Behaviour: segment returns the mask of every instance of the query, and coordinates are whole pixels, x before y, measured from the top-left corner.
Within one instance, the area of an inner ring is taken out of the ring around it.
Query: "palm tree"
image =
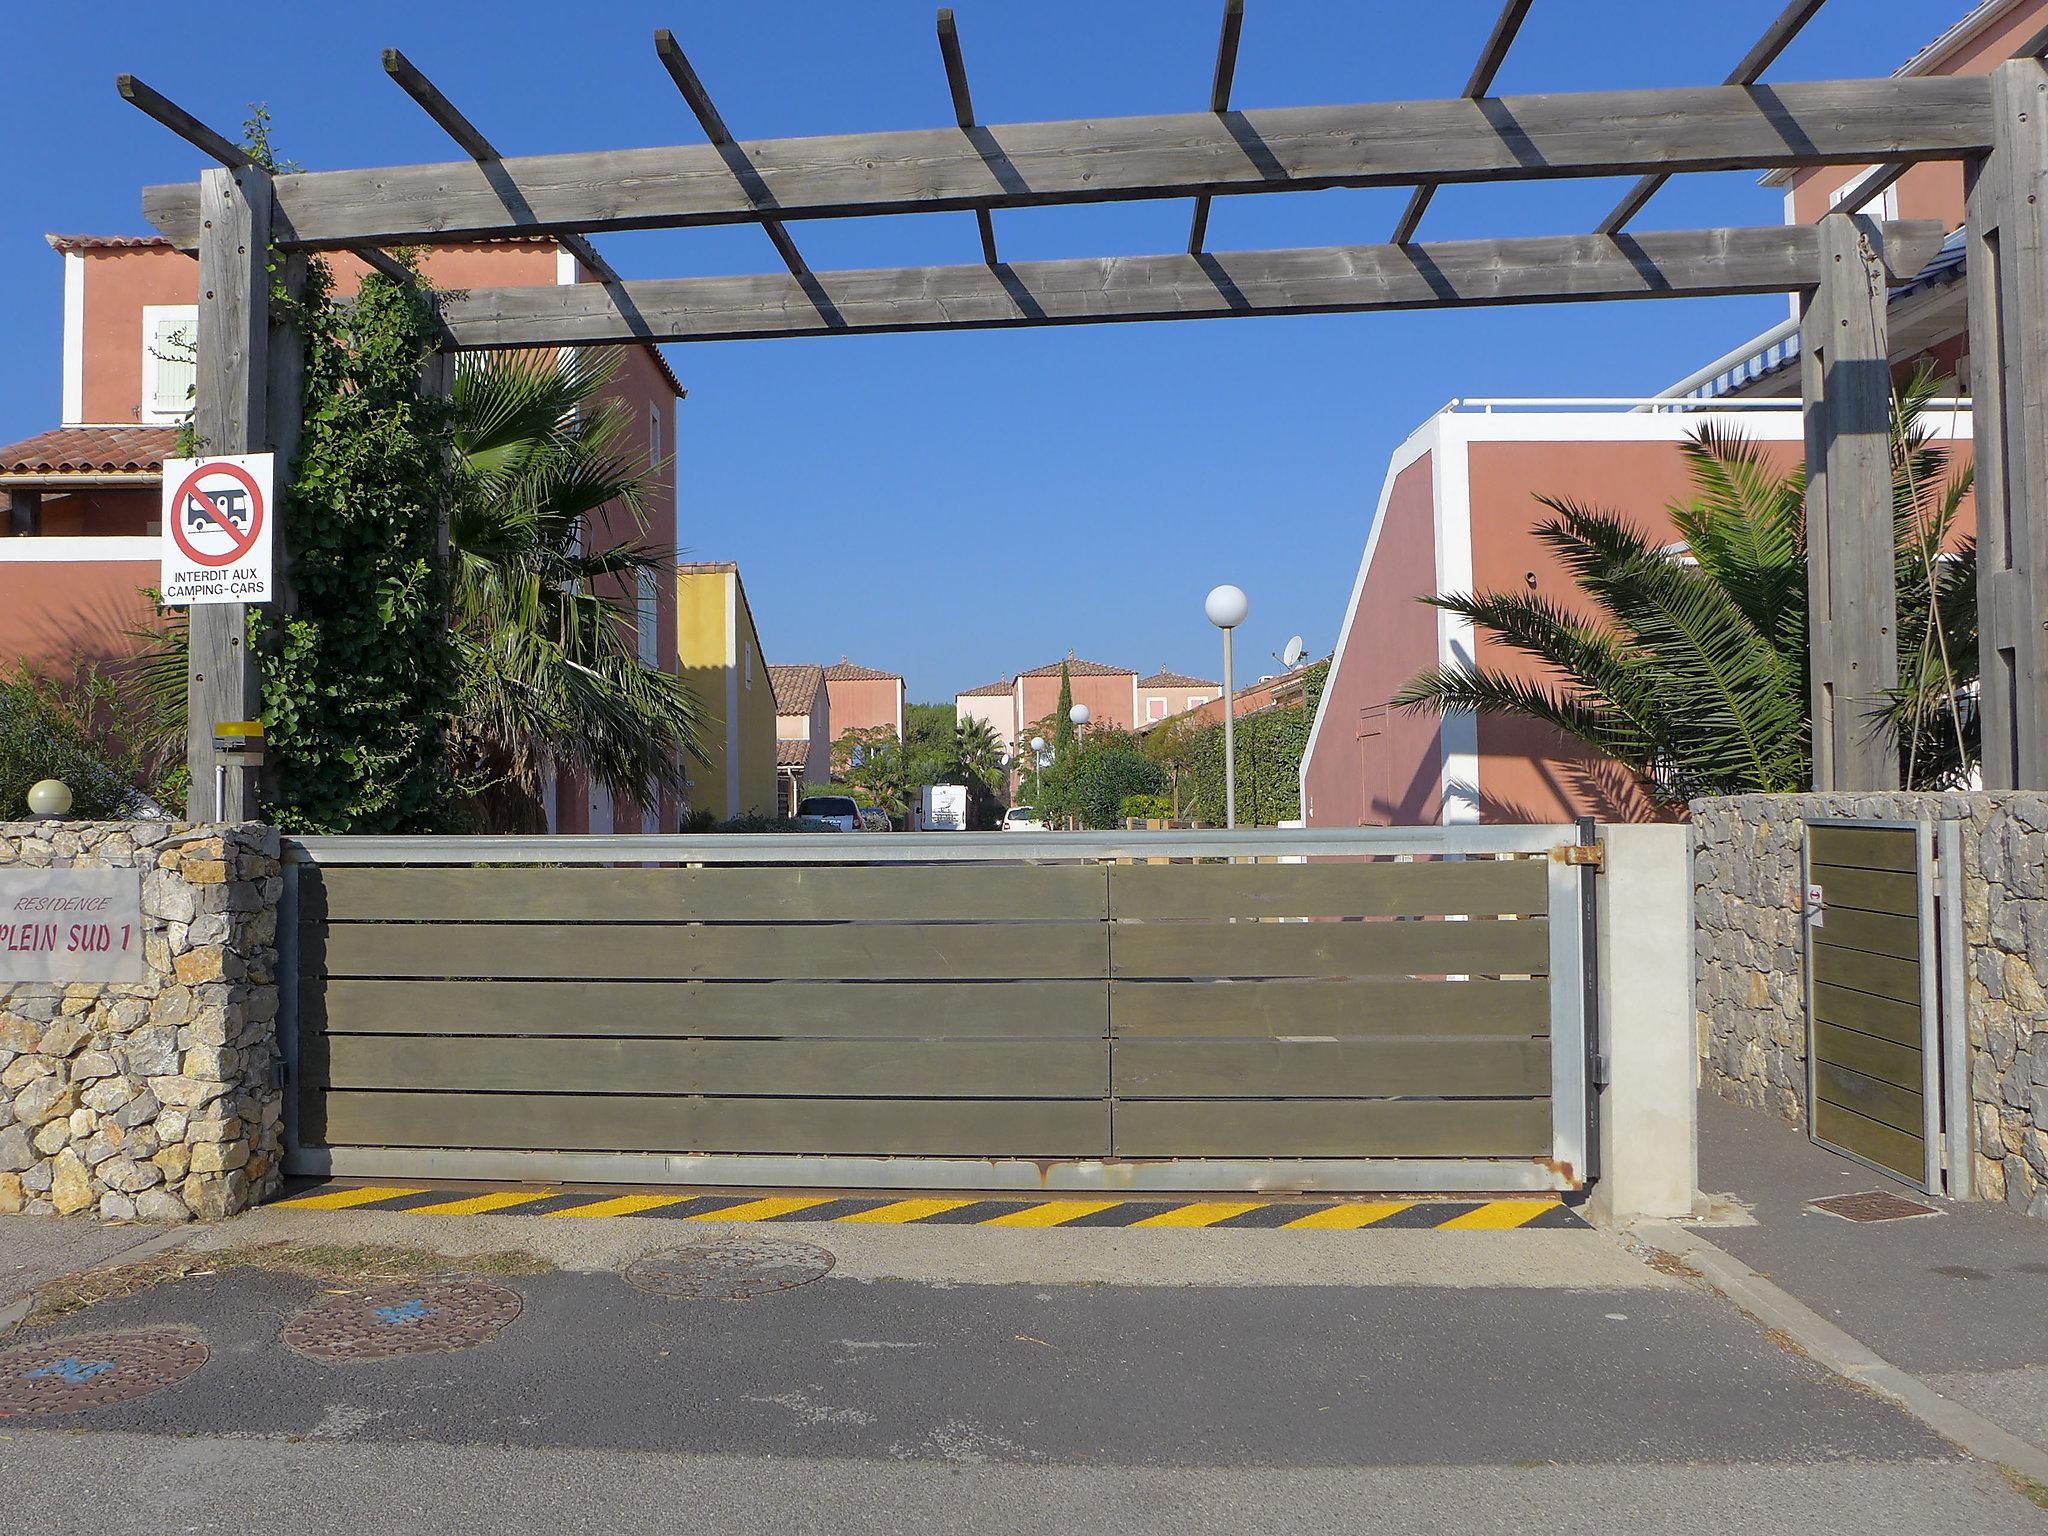
[[[1508,649],[1543,664],[1540,675],[1521,678],[1468,660],[1427,670],[1410,681],[1392,702],[1412,710],[1503,713],[1540,721],[1619,762],[1654,800],[1673,808],[1701,795],[1805,790],[1812,774],[1803,467],[1780,473],[1741,435],[1704,426],[1685,445],[1694,495],[1667,510],[1684,542],[1667,548],[1622,513],[1539,497],[1554,515],[1535,528],[1590,602],[1591,614],[1528,592],[1442,594],[1423,600],[1466,618]],[[1892,447],[1900,683],[1883,711],[1909,788],[1939,788],[1964,782],[1976,757],[1974,689],[1977,674],[1974,540],[1944,555],[1971,473],[1950,473],[1947,452],[1931,447],[1920,420],[1934,387],[1924,371],[1896,403]]]
[[[543,785],[561,767],[580,773],[619,799],[646,805],[683,787],[682,753],[698,751],[701,711],[686,683],[639,658],[632,597],[642,580],[668,581],[674,553],[635,539],[585,548],[589,516],[616,507],[644,529],[641,500],[651,469],[620,446],[626,412],[601,392],[617,371],[616,355],[596,364],[551,353],[474,353],[462,359],[454,383],[454,502],[450,525],[451,619],[460,664],[460,710],[449,735],[452,764],[491,831],[539,827]]]
[[[954,761],[962,775],[978,781],[992,793],[1000,793],[1006,784],[1005,761],[1001,743],[986,720],[974,716],[956,722],[953,744]]]

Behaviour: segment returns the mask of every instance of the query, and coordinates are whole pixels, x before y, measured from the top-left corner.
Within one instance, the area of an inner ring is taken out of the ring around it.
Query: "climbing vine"
[[[449,495],[450,412],[447,401],[422,389],[420,369],[433,350],[434,321],[428,290],[370,274],[352,303],[334,302],[330,270],[312,260],[303,298],[291,305],[305,345],[302,437],[282,502],[295,603],[260,649],[266,733],[277,789],[267,815],[284,829],[304,833],[418,832],[449,828],[456,816],[443,739],[454,710],[456,667],[447,627],[448,576],[440,546],[440,526]]]

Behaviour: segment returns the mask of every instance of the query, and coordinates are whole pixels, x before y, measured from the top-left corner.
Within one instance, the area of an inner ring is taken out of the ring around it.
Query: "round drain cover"
[[[48,1339],[0,1352],[0,1418],[18,1414],[65,1414],[136,1399],[186,1379],[208,1360],[208,1349],[201,1337],[175,1330],[145,1330]]]
[[[393,1283],[326,1298],[300,1312],[286,1326],[281,1337],[288,1347],[311,1358],[332,1361],[356,1361],[465,1349],[485,1342],[520,1313],[520,1296],[505,1288],[476,1280]]]
[[[833,1254],[813,1245],[784,1238],[744,1233],[651,1253],[634,1262],[625,1272],[626,1281],[639,1289],[680,1299],[745,1300],[790,1289],[820,1279],[834,1267]]]

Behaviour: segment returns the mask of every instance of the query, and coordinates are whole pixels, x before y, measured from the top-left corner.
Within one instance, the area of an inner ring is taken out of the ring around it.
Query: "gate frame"
[[[1944,1193],[1944,1173],[1955,1139],[1955,1127],[1944,1128],[1949,1022],[1943,1005],[1940,930],[1955,902],[1937,902],[1937,867],[1935,827],[1929,820],[1844,817],[1804,817],[1801,844],[1801,952],[1803,964],[1804,1038],[1806,1091],[1805,1130],[1812,1144],[1933,1196]],[[1804,899],[1812,881],[1812,828],[1817,827],[1914,832],[1918,952],[1919,956],[1923,1114],[1923,1170],[1919,1182],[1820,1137],[1816,1129],[1818,1099],[1814,1009],[1814,922]]]
[[[1593,1101],[1588,1067],[1599,1051],[1588,1031],[1588,997],[1597,995],[1597,976],[1586,975],[1594,917],[1582,891],[1597,871],[1569,857],[1581,834],[1573,825],[1080,833],[945,833],[871,837],[843,834],[666,834],[551,836],[316,836],[284,840],[284,888],[279,911],[279,1030],[285,1085],[285,1169],[295,1175],[890,1189],[1206,1192],[1576,1193],[1591,1184]],[[1549,1155],[1527,1158],[1066,1159],[1044,1165],[1034,1160],[805,1154],[577,1152],[457,1149],[308,1148],[299,1141],[299,874],[304,865],[466,865],[476,863],[555,865],[1035,863],[1402,854],[1547,856],[1552,1135]]]

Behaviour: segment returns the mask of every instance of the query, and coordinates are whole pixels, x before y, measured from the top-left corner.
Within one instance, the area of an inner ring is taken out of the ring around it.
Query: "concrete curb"
[[[132,1263],[183,1244],[199,1231],[199,1224],[183,1224],[167,1229],[108,1256],[88,1269],[104,1269]],[[40,1285],[32,1288],[29,1292],[0,1308],[0,1340],[4,1340],[19,1326],[32,1308]]]
[[[1628,1229],[1638,1240],[1680,1257],[1697,1269],[1705,1280],[1755,1319],[1786,1334],[1820,1363],[1846,1379],[1866,1386],[1888,1397],[1939,1434],[1978,1459],[2001,1465],[2048,1484],[2048,1451],[2022,1439],[1983,1416],[1942,1396],[1926,1383],[1899,1368],[1734,1257],[1686,1229],[1666,1223],[1640,1223]]]

